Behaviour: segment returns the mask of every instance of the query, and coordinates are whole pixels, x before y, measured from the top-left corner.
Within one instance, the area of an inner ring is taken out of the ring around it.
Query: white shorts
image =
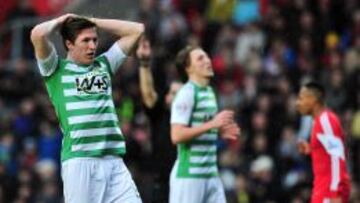
[[[178,161],[176,161],[171,173],[170,182],[170,192],[169,203],[226,203],[226,199],[224,190],[223,185],[219,177],[205,178],[180,178],[176,177]]]
[[[65,203],[135,203],[142,203],[141,199],[137,189],[127,168],[121,157],[108,156],[110,157],[96,158],[76,158],[65,161],[62,165],[62,176],[64,188]]]

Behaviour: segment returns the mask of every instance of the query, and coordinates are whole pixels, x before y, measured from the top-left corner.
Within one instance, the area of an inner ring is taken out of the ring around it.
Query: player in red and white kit
[[[312,166],[314,177],[311,203],[345,203],[349,202],[350,184],[349,176],[347,171],[346,160],[345,136],[342,129],[340,122],[336,114],[327,108],[326,108],[324,103],[325,92],[323,87],[319,83],[311,82],[302,86],[298,96],[297,105],[298,111],[304,115],[310,115],[314,118],[310,141],[310,144],[304,140],[298,142],[298,146],[300,153],[311,155],[312,162]]]

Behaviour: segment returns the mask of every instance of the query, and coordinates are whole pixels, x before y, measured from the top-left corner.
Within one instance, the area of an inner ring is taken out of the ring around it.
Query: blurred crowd
[[[147,35],[151,42],[153,50],[152,69],[157,90],[161,95],[166,92],[171,81],[178,79],[174,58],[178,50],[189,44],[202,46],[211,56],[216,76],[212,82],[216,88],[221,108],[233,109],[236,113],[237,120],[242,129],[242,135],[238,141],[218,141],[220,174],[224,184],[229,203],[301,203],[310,200],[312,178],[309,158],[298,154],[296,144],[299,136],[307,137],[311,127],[307,118],[302,118],[296,113],[295,103],[299,87],[304,81],[315,80],[325,85],[327,105],[339,114],[347,137],[349,167],[352,177],[351,203],[360,202],[360,141],[360,8],[357,0],[216,0],[142,0],[136,13],[137,21],[145,22]],[[21,57],[9,63],[2,63],[9,57],[7,46],[0,44],[0,143],[0,202],[14,202],[59,203],[63,201],[59,162],[62,135],[53,109],[31,52],[31,45],[24,42],[25,46]],[[152,169],[157,163],[152,161],[153,151],[151,135],[149,128],[149,122],[140,99],[137,62],[130,56],[113,80],[114,98],[122,128],[127,140],[127,153],[125,159],[140,190],[144,203],[150,202],[154,178]],[[111,44],[105,43],[100,48],[99,53]],[[8,15],[13,19],[24,15],[18,14]]]

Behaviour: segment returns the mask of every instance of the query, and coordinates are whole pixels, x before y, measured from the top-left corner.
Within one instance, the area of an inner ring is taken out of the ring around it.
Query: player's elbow
[[[171,130],[171,140],[174,145],[176,145],[180,143],[181,143],[182,139],[181,141],[181,136],[180,132],[181,132],[178,128],[174,127],[172,127]]]
[[[174,145],[186,142],[190,139],[188,129],[186,125],[180,124],[172,124],[171,127],[171,140]]]
[[[171,138],[172,144],[175,145],[179,144],[181,142],[178,136],[175,135],[175,137],[172,133]]]
[[[30,38],[33,43],[37,41],[46,37],[45,31],[44,33],[39,25],[35,26],[31,31]]]

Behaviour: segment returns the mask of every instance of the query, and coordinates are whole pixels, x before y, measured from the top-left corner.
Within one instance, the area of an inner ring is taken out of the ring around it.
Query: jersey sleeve
[[[110,49],[101,55],[104,55],[108,61],[109,62],[112,73],[116,73],[116,72],[119,68],[121,64],[125,61],[126,57],[126,55],[123,51],[118,44],[119,43],[115,43],[109,48]]]
[[[51,50],[52,48],[50,55],[45,59],[44,60],[38,59],[37,60],[38,67],[41,75],[45,77],[48,77],[52,75],[55,71],[57,67],[58,63],[58,56],[55,48],[52,44],[51,46]]]
[[[311,132],[313,120],[311,116],[302,116],[301,119],[300,124],[300,128],[297,134],[297,137],[300,139],[309,140],[309,139]]]
[[[192,87],[190,86],[185,86],[181,89],[180,89],[174,100],[172,104],[171,111],[171,124],[179,124],[188,125],[190,121],[191,116],[194,104],[194,91]]]
[[[344,142],[341,140],[340,134],[343,132],[338,132],[335,130],[339,128],[336,127],[339,126],[338,120],[336,119],[330,119],[330,117],[328,113],[324,113],[320,118],[320,123],[323,130],[323,133],[318,133],[316,137],[322,145],[327,153],[332,156],[334,156],[340,158],[344,160],[345,158]]]
[[[324,148],[327,153],[331,156],[337,157],[340,158],[345,159],[344,151],[344,147],[342,142],[339,137],[333,136],[329,135],[331,134],[318,134],[317,137],[320,142]]]
[[[345,160],[344,144],[340,137],[340,132],[335,132],[336,128],[339,124],[337,119],[330,119],[329,113],[325,112],[320,117],[320,123],[324,133],[318,133],[316,136],[317,138],[324,148],[326,152],[330,157],[331,164],[330,187],[331,196],[336,197],[339,189],[340,177],[341,171],[340,162]]]

